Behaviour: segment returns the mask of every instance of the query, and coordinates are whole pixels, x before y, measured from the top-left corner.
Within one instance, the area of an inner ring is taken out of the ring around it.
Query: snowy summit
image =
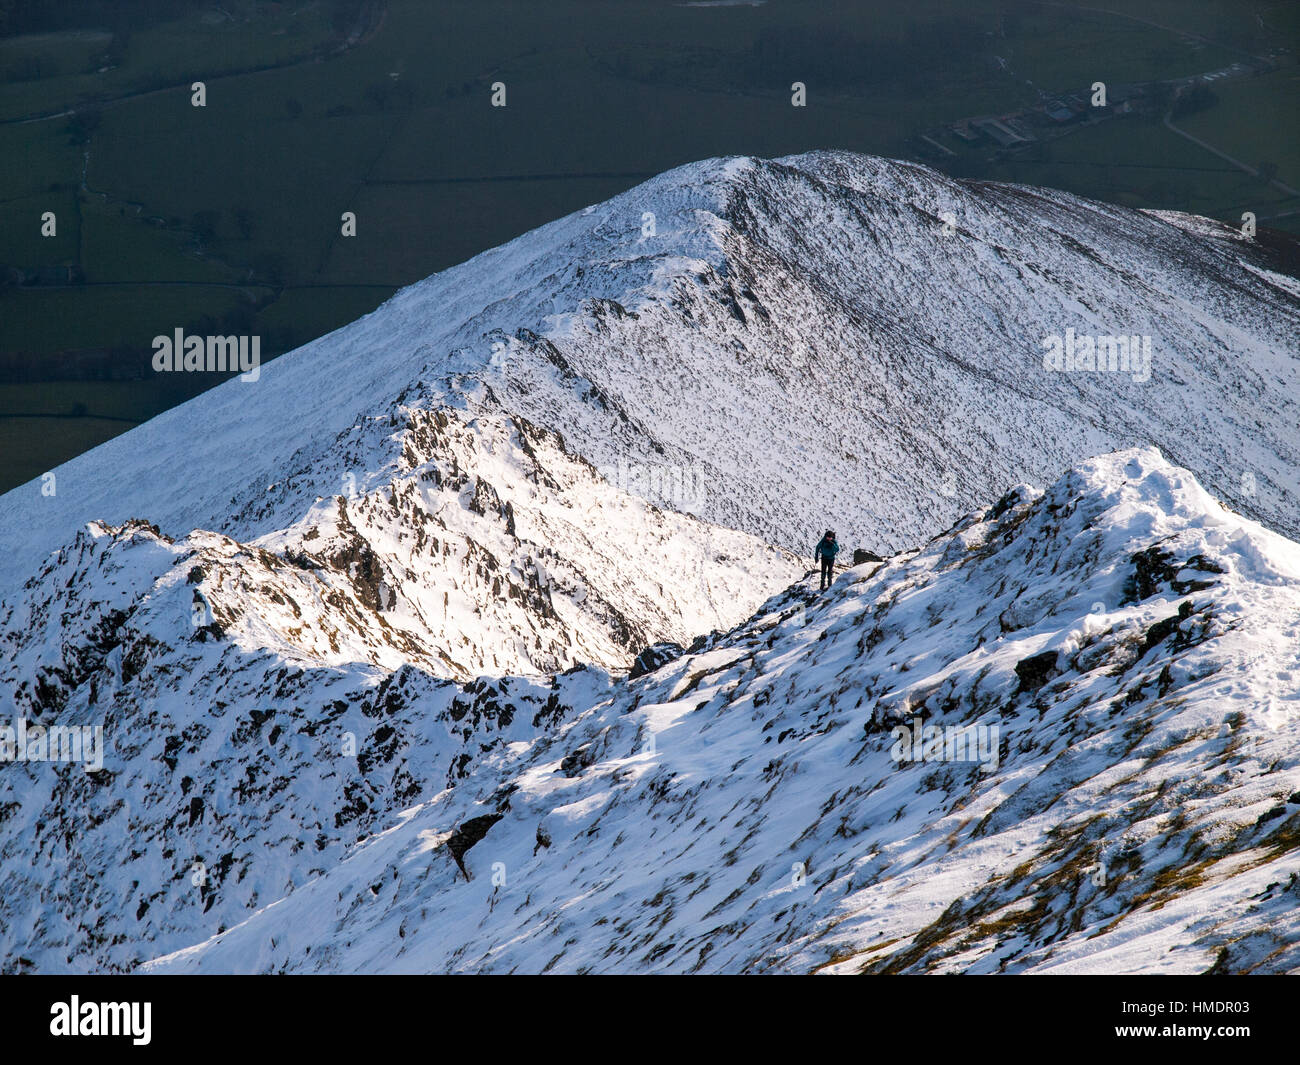
[[[1127,210],[1048,190],[954,181],[921,166],[835,152],[773,160],[711,160],[679,168],[407,288],[366,318],[231,381],[58,468],[55,496],[34,482],[0,497],[0,966],[5,971],[397,971],[1188,972],[1300,970],[1296,898],[1300,820],[1300,288],[1263,247],[1205,219]],[[826,528],[844,545],[831,587],[819,595],[811,551]],[[73,739],[100,761],[58,759]]]

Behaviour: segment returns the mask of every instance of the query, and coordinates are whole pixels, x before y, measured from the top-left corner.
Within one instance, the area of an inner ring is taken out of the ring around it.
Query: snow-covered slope
[[[565,450],[560,437],[515,418],[413,409],[406,414],[400,463],[383,488],[318,500],[290,527],[246,543],[202,529],[174,539],[139,519],[115,527],[94,521],[0,603],[0,726],[100,725],[107,749],[102,773],[41,761],[0,764],[0,971],[129,967],[160,947],[193,943],[197,930],[235,921],[325,869],[407,803],[448,786],[473,761],[505,743],[527,740],[565,708],[564,694],[575,681],[546,677],[593,662],[622,668],[645,646],[728,627],[801,571],[787,554],[745,535],[660,509],[619,490]]]
[[[1223,509],[1190,476],[1147,449],[1087,461],[1044,493],[1023,485],[918,551],[850,571],[822,598],[796,586],[726,637],[637,679],[608,683],[583,675],[585,699],[530,742],[497,748],[453,788],[424,798],[318,878],[221,935],[150,965],[160,971],[1108,971],[1290,971],[1300,966],[1300,547]],[[943,760],[928,731],[909,761],[901,739],[919,724],[970,741]]]
[[[1087,456],[1134,443],[1160,445],[1233,507],[1292,537],[1300,530],[1300,297],[1264,251],[1205,220],[1157,217],[1044,191],[954,182],[921,167],[832,152],[775,161],[711,160],[671,172],[402,291],[371,316],[228,383],[0,498],[0,722],[103,725],[106,770],[0,763],[0,968],[129,969],[249,920],[239,934],[202,949],[212,965],[402,965],[398,940],[437,927],[449,954],[424,947],[415,966],[496,965],[476,932],[480,895],[407,884],[432,926],[407,914],[396,941],[382,922],[350,943],[353,918],[362,928],[388,879],[367,883],[370,895],[348,895],[376,858],[406,863],[421,845],[456,868],[482,830],[521,847],[516,830],[492,820],[512,808],[563,838],[606,803],[638,811],[635,853],[594,831],[569,844],[519,919],[558,927],[591,904],[593,920],[632,928],[649,914],[639,888],[670,868],[726,885],[743,903],[681,909],[675,930],[718,941],[707,967],[802,967],[833,939],[812,926],[735,931],[734,947],[714,935],[750,910],[733,865],[754,833],[794,831],[787,818],[809,796],[853,795],[834,847],[862,847],[927,890],[986,883],[983,835],[962,836],[948,773],[877,823],[875,802],[917,791],[905,774],[881,773],[846,737],[868,724],[878,743],[892,715],[953,689],[927,712],[1005,714],[1022,756],[1006,751],[977,809],[1085,809],[1097,816],[1144,791],[1091,794],[1068,768],[1083,758],[1070,743],[1115,766],[1119,742],[1082,702],[1122,705],[1114,724],[1184,714],[1163,698],[1185,657],[1224,652],[1196,667],[1240,687],[1241,712],[1294,705],[1294,546],[1221,509],[1153,453],[1101,461],[1057,484],[1050,503],[1012,496],[1006,513],[1025,514],[1024,530],[1001,511],[918,553],[913,547],[1014,483],[1047,483]],[[1138,554],[1166,534],[1206,555],[1233,628],[1184,649],[1178,636],[1152,641],[1135,665],[1127,661],[1178,604],[1139,594],[1130,604],[1105,590],[1136,566],[1140,588],[1161,586],[1165,557]],[[1149,334],[1154,342],[1150,380],[1129,373],[1053,373],[1042,368],[1047,335]],[[828,525],[846,545],[894,555],[866,582],[860,572],[801,609],[804,591],[792,591],[814,539]],[[1047,661],[1050,636],[1081,594],[1108,627],[1103,648],[1123,699],[1079,647]],[[1225,756],[1209,742],[1142,773],[1216,780]],[[1268,791],[1285,772],[1223,781],[1194,802],[1225,811]],[[792,766],[771,778],[746,745],[790,751],[795,736],[817,779]],[[618,753],[672,724],[679,761]],[[708,874],[667,861],[672,833],[704,833],[683,852],[719,867]],[[536,926],[519,926],[510,955],[521,968],[550,961],[537,953]],[[627,940],[598,963],[583,948],[557,967],[636,965]],[[344,892],[347,914],[311,895],[329,930],[295,909],[303,892]],[[907,878],[893,880],[904,927],[924,928]],[[729,805],[677,807],[675,778]],[[958,875],[936,864],[935,831],[951,839]],[[1024,660],[1033,692],[1009,693],[1004,679]],[[1067,535],[1075,510],[1095,513],[1098,528]],[[763,798],[789,775],[781,818]],[[1031,898],[1022,877],[989,896]],[[288,942],[268,913],[295,914]]]

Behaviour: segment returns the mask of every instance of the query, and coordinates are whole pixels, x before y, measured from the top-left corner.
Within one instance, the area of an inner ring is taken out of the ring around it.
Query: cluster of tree
[[[1172,110],[1172,118],[1179,119],[1206,110],[1218,103],[1218,96],[1203,82],[1197,82],[1192,86],[1180,93],[1174,102]]]
[[[218,209],[203,209],[193,212],[187,221],[174,218],[169,220],[168,225],[173,228],[188,230],[201,249],[208,250],[220,244],[224,235],[228,240],[231,227],[242,241],[251,241],[256,228],[256,215],[248,207],[237,207],[228,216]],[[293,272],[289,259],[279,251],[270,250],[260,251],[245,260],[235,248],[232,254],[224,254],[228,249],[223,249],[224,258],[247,267],[246,282],[280,289],[288,282]]]
[[[65,130],[69,135],[71,144],[82,145],[89,143],[92,135],[102,122],[102,110],[94,105],[79,108],[69,118]]]

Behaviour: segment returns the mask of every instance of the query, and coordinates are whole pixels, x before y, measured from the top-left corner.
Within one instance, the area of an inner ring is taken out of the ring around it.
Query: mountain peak
[[[1300,298],[1249,244],[1207,239],[1149,215],[1046,190],[954,181],[922,166],[838,152],[816,152],[778,160],[716,159],[683,166],[409,287],[360,321],[265,365],[258,382],[229,382],[59,468],[54,498],[36,481],[0,497],[0,522],[12,547],[0,575],[23,574],[89,520],[123,521],[138,514],[174,529],[209,528],[248,540],[286,526],[349,475],[365,483],[394,461],[395,438],[382,427],[411,402],[465,409],[477,402],[562,430],[571,448],[596,466],[699,467],[716,487],[699,516],[798,550],[827,522],[871,550],[895,549],[921,538],[1016,479],[1051,480],[1078,457],[1145,442],[1157,444],[1238,508],[1292,534],[1300,533],[1300,460],[1292,434],[1300,391]],[[1072,356],[1076,338],[1091,353],[1119,338],[1150,359],[1139,374],[1046,368],[1044,344],[1056,343]]]
[[[100,727],[105,761],[92,773],[24,757],[0,772],[0,954],[43,971],[159,968],[987,971],[1085,967],[1101,956],[1120,968],[1294,967],[1294,956],[1250,937],[1271,922],[1300,942],[1281,879],[1294,838],[1297,594],[1300,511],[1300,294],[1254,247],[1186,224],[1042,189],[954,181],[923,167],[834,151],[773,160],[713,159],[670,172],[405,289],[371,315],[187,403],[0,498],[0,705],[18,725]],[[829,590],[813,590],[812,549],[829,527],[845,549]]]

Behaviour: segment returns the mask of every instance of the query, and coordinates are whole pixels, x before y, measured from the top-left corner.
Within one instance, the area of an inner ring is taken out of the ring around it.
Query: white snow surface
[[[1151,448],[1089,460],[1044,492],[1022,486],[916,552],[850,570],[822,597],[796,584],[723,639],[630,682],[586,674],[585,704],[535,741],[497,748],[453,788],[425,797],[320,875],[228,931],[148,963],[149,972],[685,971],[806,972],[1280,972],[1300,970],[1299,860],[1300,784],[1300,547],[1227,510]],[[997,757],[979,762],[895,761],[893,726],[919,717],[932,727],[998,727]],[[1016,666],[1043,654],[1051,660],[1040,676],[1024,678]],[[477,836],[458,856],[451,845],[458,833]]]
[[[1262,249],[1207,220],[1129,211],[1046,190],[953,181],[923,167],[842,153],[708,161],[677,169],[404,290],[370,316],[264,366],[256,384],[233,380],[57,469],[53,497],[36,481],[0,496],[0,722],[101,723],[109,740],[104,773],[38,763],[0,763],[0,970],[585,971],[1284,971],[1295,968],[1300,547],[1300,399],[1297,286]],[[1065,332],[1153,336],[1152,377],[1044,371],[1041,338]],[[998,764],[893,761],[891,728],[913,720],[999,729]],[[799,577],[824,527],[888,560],[851,570],[820,598]]]

